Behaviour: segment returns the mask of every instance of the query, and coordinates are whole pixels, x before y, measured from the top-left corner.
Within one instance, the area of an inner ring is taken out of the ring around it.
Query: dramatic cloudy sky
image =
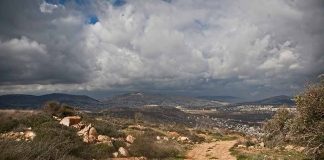
[[[102,96],[106,93],[132,91],[145,91],[175,93],[193,95],[228,95],[244,97],[263,97],[281,94],[291,95],[297,93],[307,82],[315,80],[318,75],[324,72],[324,0],[163,0],[27,0],[0,0],[0,94],[17,93],[31,93],[36,94],[54,92],[60,92],[88,94],[95,96]]]

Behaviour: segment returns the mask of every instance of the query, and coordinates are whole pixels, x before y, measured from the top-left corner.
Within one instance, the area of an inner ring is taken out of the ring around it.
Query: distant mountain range
[[[256,105],[283,105],[285,104],[291,106],[295,105],[295,102],[291,99],[293,98],[285,95],[282,95],[278,96],[270,97],[268,98],[256,101],[240,103],[238,104],[245,104],[249,105],[247,104]]]
[[[126,94],[119,95],[106,99],[100,101],[85,95],[75,95],[56,93],[43,95],[39,96],[19,94],[4,95],[0,96],[0,108],[5,109],[3,108],[35,109],[39,108],[48,101],[57,101],[63,103],[82,109],[90,110],[99,109],[110,108],[123,107],[127,107],[156,106],[174,106],[181,106],[187,108],[212,108],[230,104],[228,102],[233,103],[237,97],[224,96],[208,97],[202,97],[198,98],[179,96],[172,96],[168,95],[154,94],[139,92],[134,92]],[[239,103],[235,103],[234,105],[250,104],[253,105],[280,105],[285,104],[290,105],[294,105],[294,103],[291,99],[291,97],[285,96],[276,96],[271,98],[263,99],[258,101]]]
[[[188,108],[203,107],[217,107],[222,105],[221,103],[209,100],[190,97],[178,96],[171,96],[167,95],[155,94],[139,92],[133,92],[135,93],[131,93],[115,96],[109,99],[103,100],[104,104],[110,107],[132,107],[148,105],[170,106],[180,106]]]
[[[31,95],[17,94],[6,95],[0,96],[0,108],[28,108],[32,109],[39,108],[45,103],[49,101],[56,101],[84,109],[94,107],[102,107],[103,103],[99,101],[88,96],[82,95],[75,95],[56,93],[52,93],[54,94],[49,94],[38,96]]]

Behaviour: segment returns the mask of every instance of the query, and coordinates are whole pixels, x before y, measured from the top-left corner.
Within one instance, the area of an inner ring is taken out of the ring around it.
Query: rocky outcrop
[[[79,116],[67,116],[69,117],[64,117],[60,122],[60,124],[67,126],[71,126],[77,124],[81,122],[81,117]]]
[[[90,123],[89,125],[85,127],[77,133],[79,136],[83,136],[83,141],[86,143],[95,143],[97,141],[98,135],[96,129],[93,127],[92,126]]]

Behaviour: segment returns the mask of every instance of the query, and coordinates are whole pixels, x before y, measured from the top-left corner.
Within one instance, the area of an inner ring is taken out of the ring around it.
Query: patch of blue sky
[[[92,15],[88,17],[87,23],[93,25],[97,23],[98,21],[99,23],[99,19],[96,15]]]

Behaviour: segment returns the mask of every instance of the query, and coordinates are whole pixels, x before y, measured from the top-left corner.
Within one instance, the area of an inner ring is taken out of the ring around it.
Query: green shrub
[[[2,133],[10,131],[17,127],[19,125],[19,121],[15,119],[5,119],[1,121],[0,122],[0,133]]]
[[[273,118],[267,122],[265,126],[264,125],[265,138],[264,138],[268,146],[274,146],[279,144],[283,144],[288,142],[298,144],[306,147],[306,153],[314,159],[324,159],[324,105],[324,79],[318,84],[309,85],[300,95],[296,96],[295,100],[297,108],[297,111],[294,116],[290,111],[284,110],[279,110]]]
[[[157,143],[156,140],[149,137],[147,137],[144,135],[137,137],[134,142],[131,146],[130,149],[130,153],[134,156],[144,156],[148,158],[157,158],[159,159],[164,158],[179,157],[181,152],[181,148],[176,144],[171,142],[165,142]]]
[[[90,157],[94,159],[106,159],[112,156],[112,153],[116,152],[116,148],[115,150],[114,146],[102,143],[103,144],[92,144],[88,146],[87,153],[91,154],[85,157]]]
[[[29,127],[33,127],[31,128],[37,127],[46,122],[55,122],[55,120],[51,117],[45,114],[41,113],[33,115],[27,117],[20,120],[20,124],[23,124]]]
[[[43,111],[48,114],[54,116],[60,117],[62,118],[67,116],[71,116],[75,115],[75,109],[72,107],[65,104],[60,104],[59,102],[52,101],[45,103],[45,105],[43,107]]]
[[[126,143],[124,141],[120,140],[117,139],[117,140],[112,141],[113,145],[117,151],[120,147],[126,147]]]
[[[116,137],[114,138],[124,137],[126,136],[124,132],[120,131],[119,128],[114,125],[113,125],[110,123],[105,121],[95,120],[88,117],[87,118],[83,118],[83,120],[87,123],[91,123],[94,127],[95,125],[96,131],[97,129],[98,134],[110,136],[108,137]],[[84,117],[86,117],[85,115]]]

